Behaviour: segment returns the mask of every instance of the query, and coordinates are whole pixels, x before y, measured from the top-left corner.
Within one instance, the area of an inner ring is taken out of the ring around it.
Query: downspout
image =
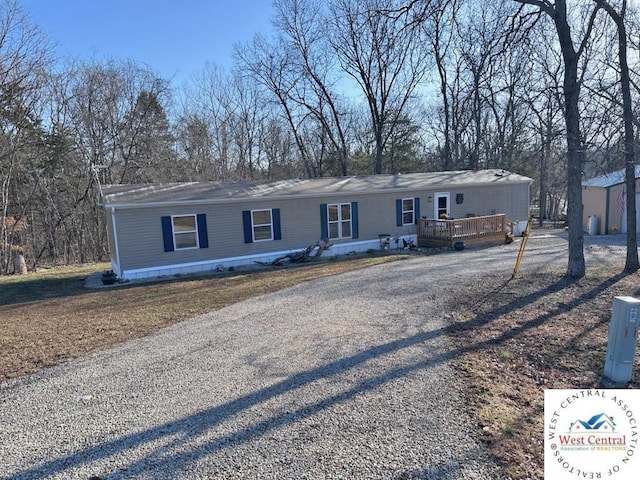
[[[610,186],[609,186],[607,187],[606,188],[606,199],[605,214],[605,218],[604,227],[605,231],[604,234],[607,235],[609,234],[609,221],[610,199]]]
[[[111,207],[111,219],[112,223],[113,239],[115,251],[115,258],[116,264],[114,270],[117,276],[120,277],[121,275],[119,252],[119,245],[116,226],[115,215],[115,207]]]

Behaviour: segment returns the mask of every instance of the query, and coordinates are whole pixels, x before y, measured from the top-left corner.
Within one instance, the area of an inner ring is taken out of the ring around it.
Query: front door
[[[450,216],[450,196],[449,192],[439,192],[434,195],[434,218],[438,220],[443,213],[447,216]]]

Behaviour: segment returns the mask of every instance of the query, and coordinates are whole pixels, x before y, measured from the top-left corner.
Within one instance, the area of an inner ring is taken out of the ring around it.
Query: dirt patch
[[[602,375],[613,297],[619,295],[639,296],[640,274],[623,275],[618,268],[601,268],[574,282],[567,280],[561,272],[550,272],[521,275],[510,281],[502,277],[488,277],[484,284],[455,294],[451,301],[452,316],[449,330],[463,354],[455,364],[468,383],[468,401],[473,411],[481,437],[501,463],[505,474],[515,479],[543,479],[543,398],[545,389],[603,387]],[[630,388],[640,388],[637,360]]]

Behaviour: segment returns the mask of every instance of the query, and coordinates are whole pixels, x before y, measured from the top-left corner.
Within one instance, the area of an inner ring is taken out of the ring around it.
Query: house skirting
[[[232,267],[255,266],[257,262],[269,263],[279,257],[292,253],[298,252],[303,249],[296,249],[250,255],[222,258],[199,262],[165,265],[134,269],[126,269],[120,270],[119,266],[112,260],[112,269],[120,279],[130,280],[147,279],[168,276],[184,275],[209,272],[217,270],[226,270]],[[381,246],[379,239],[335,244],[322,253],[322,257],[332,257],[354,253],[360,253],[372,250],[380,250]],[[398,244],[402,246],[402,239],[416,243],[418,235],[408,235],[400,237]],[[395,242],[391,241],[390,249],[396,248]]]

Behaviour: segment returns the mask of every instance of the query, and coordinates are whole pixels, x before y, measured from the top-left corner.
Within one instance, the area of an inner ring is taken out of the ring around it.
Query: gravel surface
[[[0,385],[0,479],[86,479],[93,475],[105,479],[452,479],[499,479],[501,475],[474,434],[473,419],[469,417],[451,362],[458,353],[445,334],[447,293],[482,280],[483,271],[510,275],[518,252],[518,244],[424,256],[304,283],[274,294],[258,297],[180,324],[143,339]],[[539,268],[566,266],[566,241],[563,233],[532,237],[519,274]],[[586,256],[589,265],[624,261],[624,237],[586,237]]]

